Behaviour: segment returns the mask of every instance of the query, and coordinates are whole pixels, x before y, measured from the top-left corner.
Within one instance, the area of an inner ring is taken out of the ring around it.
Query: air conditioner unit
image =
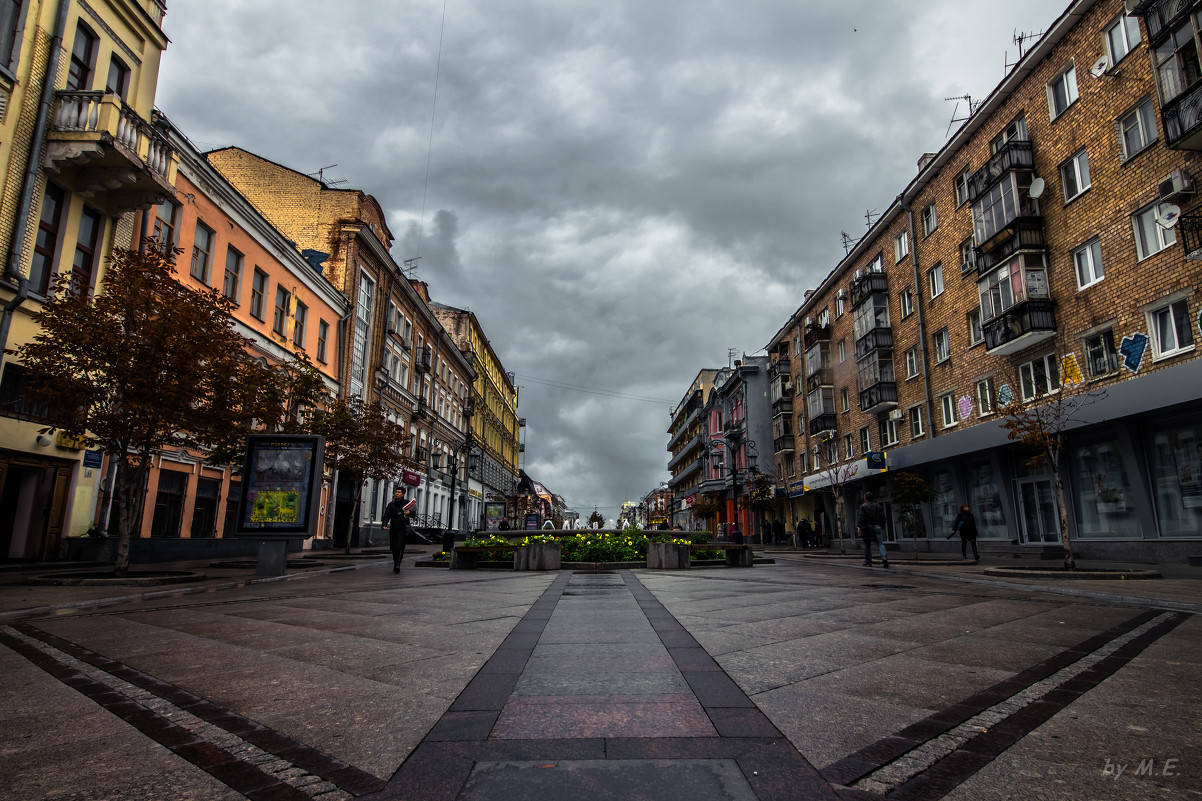
[[[889,420],[899,421],[904,418],[904,414],[902,410],[898,409],[894,409],[889,412],[888,417]]]
[[[846,290],[841,288],[837,292],[837,298],[842,299],[846,297]]]
[[[1124,10],[1126,14],[1131,15],[1141,4],[1142,0],[1124,0]]]
[[[814,319],[811,315],[805,318],[805,323],[804,323],[806,327],[812,327],[814,323]]]
[[[854,273],[855,280],[859,280],[863,278],[864,272],[862,269],[857,269]]]
[[[1159,196],[1161,201],[1171,201],[1179,198],[1184,195],[1194,195],[1196,190],[1192,180],[1188,174],[1178,168],[1164,178],[1159,183]]]

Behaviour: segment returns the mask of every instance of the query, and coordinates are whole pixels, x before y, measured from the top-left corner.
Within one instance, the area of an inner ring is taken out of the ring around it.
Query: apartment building
[[[961,502],[976,512],[982,540],[1036,551],[1059,543],[1058,502],[1050,470],[1030,465],[1031,453],[1009,440],[999,422],[998,405],[1084,389],[1105,391],[1070,433],[1063,464],[1067,510],[1076,552],[1086,558],[1183,559],[1202,535],[1202,363],[1198,357],[1202,239],[1195,176],[1202,179],[1202,129],[1193,99],[1201,92],[1197,2],[1074,1],[938,153],[923,155],[917,175],[848,254],[808,296],[767,346],[776,364],[787,363],[791,383],[805,399],[792,410],[795,450],[778,438],[775,445],[779,487],[790,496],[795,516],[807,501],[829,514],[836,512],[823,490],[831,471],[814,459],[816,447],[844,467],[847,524],[864,489],[889,497],[891,471],[906,470],[927,479],[939,496],[923,510],[922,530],[902,533],[891,521],[887,538],[918,536],[938,548]],[[886,452],[887,471],[869,469],[865,455]]]
[[[339,385],[344,396],[383,405],[394,420],[410,428],[412,469],[393,481],[370,482],[362,492],[358,524],[378,523],[395,487],[402,482],[412,487],[418,502],[419,524],[444,526],[450,510],[450,457],[462,448],[468,431],[465,409],[476,374],[468,358],[449,337],[431,310],[425,285],[409,279],[389,254],[393,239],[378,201],[360,190],[338,188],[239,148],[231,147],[206,153],[207,160],[313,263],[351,303],[350,313],[338,323],[335,350],[339,363]],[[342,531],[355,513],[356,478],[339,479],[334,501],[333,530]]]
[[[717,369],[702,369],[693,380],[681,400],[672,412],[668,431],[669,439],[667,446],[670,456],[667,467],[671,476],[668,483],[672,498],[672,507],[670,511],[670,524],[690,531],[697,526],[690,509],[697,498],[698,489],[702,481],[707,453],[707,445],[703,434],[704,410],[718,373]]]
[[[517,416],[518,393],[511,376],[505,369],[475,314],[470,311],[432,301],[429,307],[462,352],[469,354],[477,376],[471,387],[468,440],[472,471],[465,471],[464,497],[459,500],[463,514],[457,514],[461,528],[472,530],[485,528],[484,501],[506,502],[514,493],[518,478],[520,429],[526,422]]]
[[[84,535],[97,513],[102,475],[99,451],[84,452],[79,441],[39,432],[54,424],[53,410],[25,398],[26,371],[9,351],[29,341],[38,333],[34,318],[59,277],[68,275],[80,291],[94,292],[101,286],[113,243],[128,244],[134,231],[133,212],[172,195],[178,158],[155,124],[153,108],[161,55],[168,42],[161,28],[166,4],[160,0],[60,0],[56,2],[12,1],[0,7],[0,242],[6,257],[0,285],[0,361],[0,507],[6,511],[0,523],[0,557],[41,559],[58,557],[67,535]]]

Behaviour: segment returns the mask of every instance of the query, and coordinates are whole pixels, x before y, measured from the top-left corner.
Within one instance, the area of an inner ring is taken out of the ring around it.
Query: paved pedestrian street
[[[218,586],[97,605],[97,593],[57,587],[35,611],[23,611],[17,586],[0,586],[0,671],[0,797],[18,799],[464,799],[631,799],[763,801],[793,799],[1202,799],[1202,622],[1202,583],[1192,577],[1122,586],[1078,581],[1072,588],[986,579],[978,569],[865,568],[783,554],[774,565],[671,571],[623,570],[607,573],[464,571],[413,568],[412,555],[399,576],[385,562],[282,581]]]

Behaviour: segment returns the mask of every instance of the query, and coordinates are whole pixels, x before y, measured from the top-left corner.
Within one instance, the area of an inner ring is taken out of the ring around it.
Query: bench
[[[742,566],[751,567],[754,563],[753,550],[751,544],[741,544],[713,542],[709,543],[691,543],[688,547],[690,551],[721,550],[725,552],[726,566]]]
[[[472,569],[477,567],[480,555],[502,551],[515,552],[523,547],[514,543],[509,545],[477,546],[455,546],[452,551],[450,565],[450,569]]]

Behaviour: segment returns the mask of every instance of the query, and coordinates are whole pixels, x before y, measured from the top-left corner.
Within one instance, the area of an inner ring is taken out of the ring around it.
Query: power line
[[[649,403],[663,404],[671,406],[673,402],[665,399],[619,392],[592,387],[571,384],[543,379],[522,375],[515,376],[526,381],[557,388],[590,394]]]

